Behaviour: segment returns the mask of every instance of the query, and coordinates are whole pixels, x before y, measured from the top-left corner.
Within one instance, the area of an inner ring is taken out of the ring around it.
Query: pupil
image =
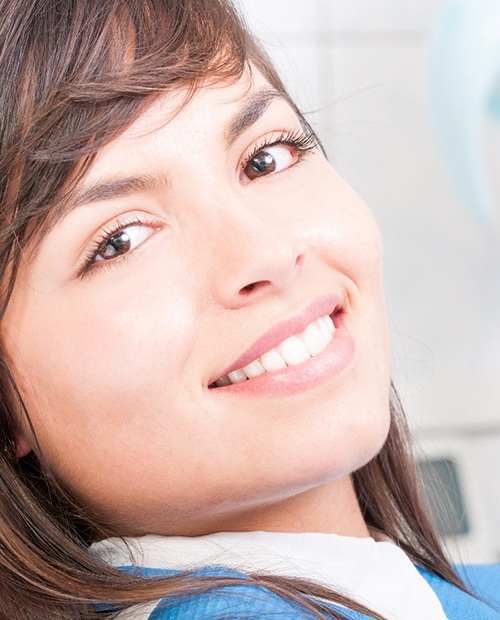
[[[125,232],[123,231],[113,237],[106,242],[102,249],[101,254],[103,258],[109,258],[123,253],[129,250],[130,246],[130,236]]]
[[[273,157],[270,153],[263,151],[255,156],[252,160],[251,167],[256,173],[270,172],[274,172],[276,167],[276,163]]]

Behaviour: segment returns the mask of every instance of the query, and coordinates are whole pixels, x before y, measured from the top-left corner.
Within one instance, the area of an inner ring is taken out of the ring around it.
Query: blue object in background
[[[500,119],[500,0],[449,0],[443,7],[432,33],[430,51],[431,90],[430,95],[435,127],[455,184],[465,203],[479,219],[486,222],[491,219],[495,209],[495,201],[491,187],[486,157],[485,124],[488,116]]]

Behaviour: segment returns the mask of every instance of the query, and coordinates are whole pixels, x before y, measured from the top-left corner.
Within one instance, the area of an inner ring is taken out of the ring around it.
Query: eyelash
[[[318,147],[318,141],[314,133],[301,130],[284,131],[277,137],[269,137],[256,144],[250,152],[244,158],[241,163],[241,170],[245,169],[253,158],[260,152],[273,146],[282,145],[289,147],[297,152],[297,160],[290,167],[299,163],[304,155]],[[109,228],[105,227],[100,230],[97,238],[93,240],[83,260],[83,265],[77,275],[80,279],[90,275],[94,270],[95,260],[103,244],[126,228],[137,225],[139,226],[147,224],[137,216],[129,219],[118,221]],[[128,259],[133,252],[128,252],[109,261],[103,261],[99,269],[109,267]],[[150,226],[160,228],[162,223],[155,221],[146,223]]]
[[[243,171],[253,158],[260,152],[273,146],[280,145],[288,146],[297,151],[298,155],[298,160],[292,166],[298,163],[304,155],[318,147],[319,142],[316,136],[313,132],[306,132],[298,129],[284,131],[277,137],[270,137],[266,138],[261,142],[256,144],[250,152],[242,161],[240,165]]]
[[[83,259],[83,266],[76,275],[80,278],[91,275],[95,264],[95,260],[103,244],[126,228],[133,226],[142,226],[147,225],[151,227],[160,229],[162,226],[162,222],[154,220],[146,222],[138,217],[133,217],[129,219],[117,220],[110,228],[104,227],[98,232],[97,238],[92,241]],[[99,269],[110,267],[115,265],[122,261],[127,260],[134,252],[132,251],[110,260],[102,261],[102,265],[100,265]]]

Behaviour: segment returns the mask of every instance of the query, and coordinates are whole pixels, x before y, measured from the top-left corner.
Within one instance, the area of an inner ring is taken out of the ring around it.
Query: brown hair
[[[98,150],[130,125],[158,95],[183,87],[187,101],[200,85],[238,79],[251,61],[280,92],[287,92],[268,59],[243,26],[232,4],[224,0],[0,0],[0,191],[1,195],[0,278],[2,285],[2,316],[8,303],[21,253],[30,249],[39,234],[71,196],[71,192],[91,164]],[[115,611],[136,603],[203,592],[248,581],[227,577],[195,577],[185,574],[159,579],[146,579],[124,573],[93,558],[86,549],[95,531],[103,531],[54,479],[38,451],[19,460],[15,458],[14,439],[21,413],[29,426],[29,418],[4,356],[0,356],[0,618],[7,620],[90,619],[112,614],[109,603]],[[391,427],[386,445],[374,460],[352,475],[367,524],[388,534],[418,564],[461,588],[462,584],[447,561],[420,500],[407,427],[396,397],[393,393]],[[331,590],[300,580],[252,575],[256,582],[318,617],[344,618],[318,599],[339,603],[351,609],[369,613],[364,607]]]

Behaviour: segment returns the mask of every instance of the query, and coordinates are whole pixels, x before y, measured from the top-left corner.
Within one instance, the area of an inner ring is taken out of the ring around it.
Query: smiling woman
[[[268,59],[241,23],[233,7],[224,0],[101,0],[98,10],[92,0],[0,0],[2,134],[0,164],[2,207],[0,258],[2,272],[1,373],[0,618],[26,619],[230,617],[343,618],[495,618],[497,613],[469,595],[445,557],[420,501],[407,430],[395,395],[390,400],[389,353],[382,284],[380,238],[371,213],[325,159],[315,135],[286,92]],[[447,600],[459,601],[453,614]]]

